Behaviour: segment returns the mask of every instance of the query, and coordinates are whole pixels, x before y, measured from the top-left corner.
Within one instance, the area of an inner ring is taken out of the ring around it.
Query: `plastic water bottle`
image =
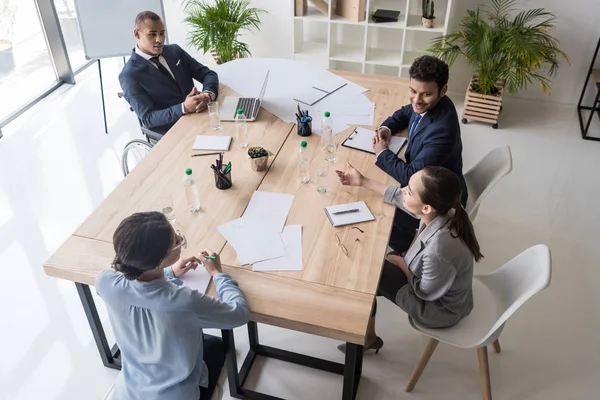
[[[184,186],[185,188],[187,201],[191,212],[195,212],[199,211],[200,207],[199,192],[195,181],[192,175],[192,169],[188,168],[185,172]]]
[[[335,159],[335,154],[337,146],[336,140],[333,131],[333,120],[331,116],[330,112],[326,111],[324,115],[321,126],[322,133],[322,137],[323,151],[324,149],[326,154],[325,158],[327,161],[334,162],[336,158]]]
[[[238,142],[238,146],[245,149],[248,145],[248,139],[247,126],[246,117],[243,113],[243,109],[238,109],[235,119],[236,137]]]
[[[298,178],[300,183],[305,183],[309,182],[310,178],[310,165],[309,158],[307,152],[307,142],[303,140],[300,144],[298,159]]]

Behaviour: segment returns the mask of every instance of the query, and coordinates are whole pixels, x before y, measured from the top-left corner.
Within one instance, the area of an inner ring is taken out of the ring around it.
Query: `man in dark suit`
[[[467,199],[467,190],[462,171],[462,146],[458,116],[453,103],[446,95],[449,72],[448,65],[440,59],[427,55],[416,59],[409,70],[410,80],[409,96],[411,103],[398,110],[381,124],[373,141],[373,146],[377,156],[376,165],[399,182],[402,186],[406,186],[413,174],[427,166],[441,166],[449,169],[458,175],[463,190],[461,202],[464,207]],[[390,245],[399,254],[407,250],[419,225],[419,221],[404,212],[397,210]],[[409,127],[408,143],[405,153],[405,162],[388,149],[391,135]]]
[[[162,134],[166,133],[183,114],[203,111],[209,102],[215,100],[218,94],[219,83],[217,74],[198,62],[176,44],[165,46],[165,26],[160,16],[150,11],[143,11],[136,16],[134,34],[138,42],[129,60],[119,75],[119,79],[125,98],[134,110],[144,126]],[[194,85],[193,78],[203,85],[202,93],[198,91]]]

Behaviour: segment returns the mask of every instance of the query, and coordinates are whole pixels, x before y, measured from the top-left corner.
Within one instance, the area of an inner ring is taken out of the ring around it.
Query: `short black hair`
[[[410,78],[421,82],[431,82],[435,81],[438,87],[438,92],[448,83],[449,77],[449,67],[447,63],[438,58],[429,55],[425,55],[415,59],[409,70],[409,74]]]
[[[151,11],[142,11],[136,16],[135,23],[135,27],[139,29],[141,28],[145,21],[149,19],[153,21],[157,21],[161,19],[161,17],[157,14]]]

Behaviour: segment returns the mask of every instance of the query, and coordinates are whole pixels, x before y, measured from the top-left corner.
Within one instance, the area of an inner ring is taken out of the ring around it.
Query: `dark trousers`
[[[400,209],[396,209],[391,236],[389,243],[390,247],[400,254],[406,252],[410,246],[414,238],[420,223],[419,219],[414,218]]]
[[[210,400],[215,388],[225,361],[225,349],[221,338],[210,335],[204,335],[203,340],[203,358],[208,370],[208,388],[200,387],[200,400]]]
[[[395,303],[396,294],[404,285],[408,283],[408,279],[400,268],[386,260],[384,264],[377,292],[377,296],[382,296]],[[375,299],[371,316],[374,317],[377,311],[377,299]]]

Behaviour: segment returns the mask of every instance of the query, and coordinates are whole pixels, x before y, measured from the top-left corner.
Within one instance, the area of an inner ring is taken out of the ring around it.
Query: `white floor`
[[[122,179],[118,158],[126,141],[139,136],[136,119],[116,93],[119,89],[116,75],[121,66],[119,59],[103,63],[110,135],[104,135],[97,71],[92,67],[80,75],[76,87],[59,90],[3,130],[4,138],[0,140],[0,288],[0,337],[2,360],[0,364],[0,399],[105,399],[118,372],[103,368],[73,284],[44,276],[41,264]],[[482,205],[475,226],[486,258],[476,268],[481,271],[494,269],[524,249],[536,243],[547,243],[552,250],[554,270],[552,286],[525,305],[508,323],[501,338],[503,354],[490,354],[494,399],[515,400],[591,399],[599,397],[600,345],[597,333],[600,329],[600,250],[597,241],[600,236],[600,215],[598,211],[600,143],[581,140],[574,106],[509,99],[505,104],[499,131],[478,123],[463,126],[464,162],[466,170],[496,145],[511,145],[515,170],[496,187]],[[358,399],[481,399],[476,354],[440,345],[412,395],[402,390],[425,342],[408,328],[405,314],[384,299],[380,304],[377,331],[386,343],[379,355],[366,355]],[[258,360],[248,386],[287,399],[335,399],[341,397],[341,377],[271,360]],[[342,361],[335,341],[261,325],[261,340],[270,345]],[[244,331],[236,331],[239,354],[243,355],[248,347]],[[454,99],[459,107],[463,100],[456,94]],[[597,117],[592,128],[600,133]],[[106,316],[102,303],[98,301],[102,317]]]

